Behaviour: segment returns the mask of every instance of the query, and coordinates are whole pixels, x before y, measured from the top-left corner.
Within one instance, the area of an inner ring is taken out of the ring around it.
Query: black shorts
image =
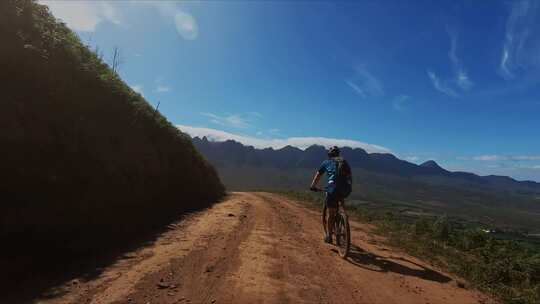
[[[327,208],[337,208],[338,206],[338,202],[344,199],[336,192],[338,191],[334,191],[332,192],[328,192],[326,193],[326,197],[324,203]]]

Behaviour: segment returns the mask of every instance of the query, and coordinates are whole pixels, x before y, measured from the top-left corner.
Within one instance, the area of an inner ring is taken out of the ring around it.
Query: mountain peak
[[[311,145],[305,149],[305,152],[312,153],[320,153],[325,154],[326,148],[324,146],[320,145]]]
[[[444,169],[438,165],[434,160],[428,160],[420,165],[422,167],[429,168]]]
[[[285,151],[289,151],[288,152],[292,151],[296,152],[297,151],[302,151],[298,148],[290,145],[287,145],[277,150]]]

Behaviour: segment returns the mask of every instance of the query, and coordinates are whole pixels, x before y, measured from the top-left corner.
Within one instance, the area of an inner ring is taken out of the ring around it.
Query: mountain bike
[[[341,257],[345,259],[348,255],[351,245],[351,238],[350,227],[347,214],[344,205],[344,199],[341,199],[338,203],[338,208],[335,216],[334,225],[334,233],[336,244],[338,248],[338,252]],[[324,204],[322,214],[322,224],[325,235],[328,235],[327,226],[327,208]],[[326,193],[326,191],[321,189],[316,188],[310,190],[317,192],[322,192]]]

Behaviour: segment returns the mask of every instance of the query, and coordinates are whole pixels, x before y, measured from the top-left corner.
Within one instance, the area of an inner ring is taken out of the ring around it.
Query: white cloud
[[[355,92],[363,98],[365,98],[367,97],[363,90],[357,85],[351,81],[347,80],[345,80],[346,84],[352,88]]]
[[[452,171],[458,171],[473,172],[480,175],[492,175],[509,176],[518,180],[532,180],[540,182],[540,165],[536,164],[527,164],[516,162],[486,162],[486,163],[478,166],[467,164],[465,165],[457,163],[448,166],[448,169]],[[465,160],[473,160],[470,157]]]
[[[443,80],[428,68],[427,73],[430,80],[435,89],[449,96],[456,98],[460,97],[457,91],[469,91],[474,85],[467,72],[462,61],[458,55],[458,34],[456,30],[447,26],[447,30],[450,40],[450,47],[448,54],[453,72],[453,76],[446,80]]]
[[[169,86],[161,85],[157,85],[156,89],[154,90],[158,93],[163,93],[171,91],[171,88]]]
[[[279,136],[283,135],[279,132],[282,130],[275,128],[270,128],[272,129],[265,130],[261,130],[256,132],[256,135],[263,138],[266,138],[274,136]]]
[[[417,156],[408,156],[404,158],[406,159],[405,160],[409,161],[410,162],[416,162],[420,160],[421,159]]]
[[[159,77],[154,80],[155,85],[154,92],[159,93],[165,93],[171,91],[171,87],[165,84],[163,78],[161,77]]]
[[[346,79],[345,83],[355,91],[359,96],[363,98],[372,97],[379,97],[385,94],[382,83],[371,73],[365,67],[361,66],[355,69],[355,75],[350,79]]]
[[[133,90],[143,96],[144,96],[143,90],[143,86],[141,85],[136,84],[136,85],[129,86],[133,89]]]
[[[237,128],[248,128],[250,125],[249,121],[251,121],[251,119],[240,114],[236,114],[224,115],[225,116],[218,115],[211,113],[201,113],[201,115],[208,117],[209,117],[211,122],[219,125],[232,127]]]
[[[195,17],[179,7],[178,3],[173,2],[169,1],[133,1],[130,3],[137,5],[147,5],[153,7],[159,11],[160,15],[170,22],[174,24],[177,31],[179,35],[183,38],[187,40],[193,40],[197,38],[199,33],[198,29],[198,25]]]
[[[509,16],[507,20],[504,40],[499,67],[499,71],[501,76],[506,79],[512,79],[516,77],[517,73],[531,67],[540,68],[540,62],[537,55],[540,51],[539,39],[540,40],[539,32],[535,30],[537,26],[539,1],[531,1],[523,0],[521,1],[515,1],[511,2],[511,8]]]
[[[122,23],[121,22],[119,16],[118,11],[111,3],[104,1],[100,1],[102,2],[97,3],[100,8],[101,13],[105,19],[113,23],[118,25]]]
[[[508,68],[509,62],[509,58],[508,47],[504,47],[501,59],[500,66],[500,71],[502,76],[507,79],[511,79],[515,77],[513,73],[511,72],[509,66]]]
[[[400,111],[405,111],[407,102],[410,100],[410,97],[406,95],[398,95],[400,96],[396,96],[392,101],[392,104],[395,110]]]
[[[461,69],[456,72],[456,82],[458,87],[465,91],[470,90],[474,84],[470,79],[465,70]]]
[[[451,88],[446,84],[441,81],[433,71],[427,70],[427,72],[428,76],[432,83],[435,89],[447,95],[456,98],[460,96]]]
[[[193,16],[185,12],[178,10],[175,16],[175,22],[176,28],[178,32],[184,39],[191,40],[197,38],[198,34],[198,27],[196,21]]]
[[[473,157],[473,160],[484,161],[495,161],[506,160],[506,157],[498,155],[479,155],[481,156],[477,156]]]
[[[450,39],[450,51],[449,49],[448,55],[450,59],[453,64],[458,65],[460,64],[460,60],[457,56],[457,34],[455,30],[448,28],[447,27],[447,31],[449,35]]]
[[[76,31],[87,32],[94,32],[98,24],[104,21],[107,21],[117,25],[121,24],[121,20],[118,9],[111,2],[103,1],[73,1],[51,0],[40,0],[39,3],[42,4],[47,5],[55,17],[60,19],[67,24],[67,26]]]
[[[533,160],[540,160],[540,155],[521,155],[517,156],[512,156],[511,159],[514,160],[532,161]]]
[[[448,53],[449,58],[452,64],[452,67],[454,71],[454,81],[457,86],[462,90],[467,91],[471,89],[474,84],[468,75],[462,62],[457,54],[458,50],[458,36],[456,31],[452,29],[446,28],[450,38],[450,49]]]
[[[78,1],[70,0],[39,0],[40,4],[47,5],[55,17],[59,18],[67,24],[72,30],[83,32],[94,32],[99,24],[103,22],[109,22],[118,25],[124,25],[123,19],[120,13],[122,11],[121,6],[126,2],[120,1],[96,1],[82,0]],[[197,38],[199,33],[198,23],[195,17],[179,7],[178,3],[171,1],[130,1],[129,4],[155,8],[165,21],[175,26],[178,34],[183,38],[187,40],[192,40]]]
[[[473,160],[484,161],[529,161],[540,160],[540,155],[479,155],[481,156],[476,156],[472,158]]]
[[[246,145],[254,146],[256,148],[266,148],[271,147],[275,149],[283,148],[288,145],[297,147],[301,149],[305,149],[310,146],[315,144],[327,147],[335,145],[343,147],[344,146],[355,148],[361,148],[371,153],[390,153],[391,151],[384,147],[354,140],[344,139],[339,139],[320,137],[294,137],[282,139],[264,139],[243,135],[235,134],[219,130],[207,128],[182,125],[176,125],[180,130],[194,137],[196,136],[201,137],[206,136],[209,140],[216,141],[234,140]]]

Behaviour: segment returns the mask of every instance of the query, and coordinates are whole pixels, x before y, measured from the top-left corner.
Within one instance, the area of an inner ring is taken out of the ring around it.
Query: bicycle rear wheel
[[[338,246],[338,250],[339,254],[342,258],[347,258],[350,248],[351,241],[350,236],[350,228],[347,215],[344,211],[339,211],[336,216],[335,224],[335,228],[336,244]]]

